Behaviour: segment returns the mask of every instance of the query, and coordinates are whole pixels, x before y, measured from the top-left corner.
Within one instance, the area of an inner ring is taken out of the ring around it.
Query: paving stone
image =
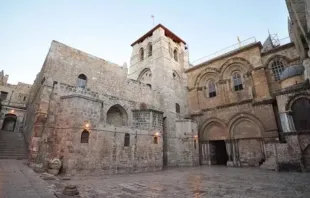
[[[28,167],[24,164],[25,160],[18,160],[0,159],[0,198],[4,197],[7,198],[55,198],[54,194],[48,191],[48,184],[43,181],[39,176],[39,175],[34,172]]]
[[[179,168],[170,168],[161,172],[151,173],[143,173],[131,175],[89,176],[75,176],[70,178],[72,179],[67,181],[59,180],[50,180],[46,182],[54,184],[61,191],[65,185],[77,185],[81,197],[109,197],[113,198],[128,197],[141,197],[146,198],[150,197],[167,198],[172,198],[176,197],[180,198],[205,197],[209,197],[213,198],[220,197],[239,198],[241,197],[246,198],[287,197],[299,197],[306,198],[310,197],[310,173],[280,173],[268,170],[263,170],[259,168],[233,168],[217,166],[203,166],[199,167]]]

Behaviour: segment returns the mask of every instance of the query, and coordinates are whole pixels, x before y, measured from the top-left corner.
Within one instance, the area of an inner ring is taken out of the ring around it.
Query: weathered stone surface
[[[68,185],[68,187],[67,185],[63,191],[63,194],[69,196],[74,196],[79,194],[77,187],[74,185]]]
[[[306,198],[310,196],[310,190],[309,186],[310,178],[310,174],[306,173],[302,174],[294,172],[288,173],[281,173],[255,168],[235,168],[216,166],[211,167],[207,166],[198,167],[178,168],[171,168],[164,171],[152,173],[143,173],[131,175],[105,176],[79,177],[75,177],[66,184],[60,181],[47,181],[58,186],[57,191],[62,191],[65,185],[71,184],[78,187],[81,197],[118,197],[129,198],[148,197],[169,198],[182,197],[180,198],[203,197],[213,197],[211,198],[224,197],[238,198],[243,197],[259,198],[272,197],[299,197]]]

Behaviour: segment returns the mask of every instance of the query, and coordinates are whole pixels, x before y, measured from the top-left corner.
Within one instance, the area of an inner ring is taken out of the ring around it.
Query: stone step
[[[28,153],[28,149],[24,140],[24,137],[22,133],[14,132],[0,131],[0,159],[27,159]]]

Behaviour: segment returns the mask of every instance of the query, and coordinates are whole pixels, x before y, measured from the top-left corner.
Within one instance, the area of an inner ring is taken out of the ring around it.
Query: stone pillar
[[[303,60],[303,65],[305,69],[304,72],[304,76],[305,80],[310,79],[310,58],[306,58],[308,59]],[[308,52],[308,57],[310,57],[310,49]]]
[[[281,127],[282,125],[283,132],[292,132],[296,131],[292,117],[289,113],[288,110],[287,112],[283,112],[279,113],[280,115]]]
[[[206,151],[207,155],[208,166],[209,165],[211,165],[211,157],[210,148],[210,144],[208,141],[206,145],[207,149],[207,153]]]
[[[228,139],[227,141],[225,141],[227,156],[228,154],[228,160],[231,161],[231,143]]]
[[[228,156],[227,166],[234,166],[232,152],[232,141],[226,141],[226,149]]]
[[[239,153],[238,144],[238,140],[234,140],[232,141],[233,147],[233,162],[234,166],[238,166],[239,168],[240,164]]]

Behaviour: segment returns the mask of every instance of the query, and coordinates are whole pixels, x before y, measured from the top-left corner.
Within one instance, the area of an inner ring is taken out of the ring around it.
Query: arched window
[[[153,144],[158,144],[158,138],[159,137],[155,136],[153,138]]]
[[[81,88],[86,88],[87,80],[87,79],[86,75],[82,74],[81,73],[78,77],[77,82],[77,86]]]
[[[126,126],[128,121],[128,117],[126,111],[122,106],[118,105],[114,105],[108,110],[107,115],[107,123],[114,126],[118,127],[122,126]]]
[[[142,48],[140,48],[140,59],[141,61],[144,60],[144,49]]]
[[[150,42],[148,45],[148,55],[149,57],[152,56],[152,44]]]
[[[293,103],[291,108],[292,112],[293,122],[294,120],[295,129],[298,131],[309,131],[310,133],[310,99],[306,98],[301,98],[299,99],[298,99]]]
[[[216,95],[216,89],[215,84],[213,80],[210,80],[208,83],[208,93],[210,98],[217,96]]]
[[[180,106],[177,102],[175,105],[176,111],[176,113],[180,113]]]
[[[243,87],[241,75],[237,72],[236,72],[234,73],[233,74],[233,78],[232,76],[233,80],[234,90],[236,91],[243,90]]]
[[[89,141],[89,132],[86,130],[84,130],[81,134],[81,143],[88,143]]]
[[[174,57],[174,59],[177,63],[178,61],[178,52],[176,48],[173,53]]]
[[[125,132],[124,141],[124,147],[129,147],[130,145],[130,134],[126,133]]]
[[[139,75],[138,79],[137,79],[138,81],[148,85],[149,84],[151,88],[152,82],[152,73],[150,69],[149,68],[145,68]]]
[[[271,65],[272,72],[276,81],[280,80],[281,73],[283,72],[284,68],[283,62],[281,60],[277,59],[273,61]]]

